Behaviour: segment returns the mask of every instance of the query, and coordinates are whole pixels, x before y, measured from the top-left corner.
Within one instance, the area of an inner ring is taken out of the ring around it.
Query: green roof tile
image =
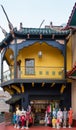
[[[57,34],[55,35],[68,34],[70,32],[68,31],[62,31],[56,30],[49,28],[22,28],[22,29],[21,33],[25,34],[29,34],[28,33],[32,35],[37,35],[41,34],[46,35]]]

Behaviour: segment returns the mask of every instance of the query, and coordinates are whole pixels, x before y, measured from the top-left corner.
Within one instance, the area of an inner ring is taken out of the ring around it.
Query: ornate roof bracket
[[[4,86],[4,91],[8,91],[7,92],[11,94],[9,95],[13,95],[14,94],[13,90],[9,89],[11,88],[5,87]]]
[[[17,91],[19,93],[21,93],[21,89],[18,87],[14,85],[10,86]]]

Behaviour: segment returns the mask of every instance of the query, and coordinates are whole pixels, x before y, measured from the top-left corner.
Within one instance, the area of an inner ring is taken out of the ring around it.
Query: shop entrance
[[[32,109],[33,114],[34,112],[34,125],[45,125],[45,121],[44,123],[45,117],[45,112],[49,103],[51,105],[51,109],[52,111],[53,107],[57,107],[58,109],[60,101],[58,100],[31,100],[30,102]]]

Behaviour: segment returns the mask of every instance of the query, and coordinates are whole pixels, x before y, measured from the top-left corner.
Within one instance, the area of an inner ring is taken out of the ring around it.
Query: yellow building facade
[[[63,109],[65,107],[66,107],[68,111],[70,107],[73,107],[74,113],[75,116],[75,111],[74,107],[75,103],[75,82],[72,81],[67,74],[72,68],[75,61],[76,60],[75,55],[76,51],[75,50],[75,39],[76,41],[75,34],[76,36],[75,32],[76,31],[71,28],[69,28],[69,24],[67,24],[66,28],[62,30],[60,29],[55,29],[53,25],[51,28],[25,28],[21,27],[19,31],[15,28],[12,29],[6,36],[0,44],[1,62],[1,82],[0,86],[2,87],[4,91],[8,91],[12,97],[11,99],[6,102],[11,105],[11,108],[13,112],[18,104],[19,105],[21,110],[22,107],[26,110],[29,104],[33,107],[35,114],[45,112],[47,105],[50,104],[52,108],[55,107]],[[8,66],[5,72],[4,70],[4,66],[5,66],[4,62],[5,60],[8,65]]]

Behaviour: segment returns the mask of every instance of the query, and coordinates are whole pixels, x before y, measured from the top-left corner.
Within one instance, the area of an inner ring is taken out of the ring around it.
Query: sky
[[[76,0],[0,0],[0,4],[1,6],[2,4],[8,16],[10,21],[13,25],[15,28],[16,26],[18,30],[19,28],[20,22],[24,23],[23,24],[23,27],[27,27],[31,28],[29,27],[36,28],[34,27],[38,28],[42,22],[44,20],[45,20],[42,26],[43,27],[45,27],[45,25],[49,25],[51,21],[53,24],[54,25],[58,25],[56,26],[60,25],[65,24],[67,23],[72,10],[74,5],[75,5]],[[1,7],[0,5],[0,27],[1,26],[3,28],[9,33],[9,29],[7,20],[5,16]],[[0,43],[4,38],[4,36],[0,28]],[[0,76],[1,74],[1,70],[0,71]],[[1,68],[1,65],[0,67]]]
[[[49,25],[52,20],[54,26],[55,25],[61,25],[68,22],[68,20],[74,5],[76,1],[76,0],[0,0],[0,4],[2,4],[9,18],[9,19],[15,28],[16,26],[18,30],[19,28],[20,22],[24,23],[23,24],[23,27],[36,27],[38,28],[43,20],[45,20],[42,26],[43,27],[45,27],[45,25]],[[8,33],[9,31],[9,29],[7,20],[3,12],[1,6],[0,9],[0,26],[2,26]],[[2,32],[0,28],[0,43],[4,37],[4,34],[3,36]]]

